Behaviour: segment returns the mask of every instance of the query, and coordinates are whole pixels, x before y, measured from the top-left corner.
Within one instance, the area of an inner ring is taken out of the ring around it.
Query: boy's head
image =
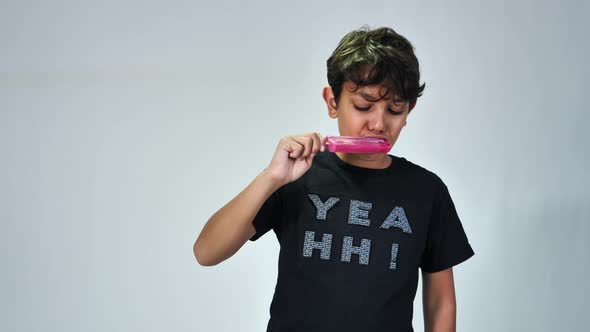
[[[426,84],[419,85],[420,78],[419,63],[415,55],[413,46],[407,39],[390,28],[386,27],[377,28],[372,30],[367,26],[363,26],[361,29],[352,31],[345,35],[327,61],[327,78],[334,95],[336,106],[339,102],[344,83],[348,81],[359,87],[363,86],[380,85],[386,88],[385,96],[395,93],[397,98],[410,103],[415,102],[422,94]]]
[[[328,86],[324,88],[323,96],[328,106],[330,118],[338,118],[340,134],[348,136],[373,136],[386,137],[393,146],[406,122],[408,114],[414,107],[417,100],[422,94],[426,84],[419,85],[420,75],[418,62],[410,42],[390,28],[384,27],[371,30],[366,26],[345,35],[327,61]]]

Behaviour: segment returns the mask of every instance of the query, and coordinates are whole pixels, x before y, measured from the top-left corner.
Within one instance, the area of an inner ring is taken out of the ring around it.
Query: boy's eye
[[[359,111],[368,111],[370,109],[370,105],[369,107],[361,107],[354,105],[355,109],[357,109]],[[387,110],[392,114],[395,115],[399,115],[403,113],[403,111],[398,112],[391,109]]]

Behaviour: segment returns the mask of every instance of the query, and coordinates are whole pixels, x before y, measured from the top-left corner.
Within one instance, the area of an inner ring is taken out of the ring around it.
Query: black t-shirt
[[[299,179],[280,188],[269,197],[253,220],[257,233],[249,240],[254,241],[272,228],[280,244],[277,284],[271,306],[267,331],[340,331],[412,331],[413,302],[416,294],[419,268],[427,272],[440,271],[461,263],[474,255],[446,186],[437,175],[403,158],[391,155],[392,163],[386,169],[372,169],[354,166],[341,160],[336,154],[326,151],[317,153],[310,169]]]

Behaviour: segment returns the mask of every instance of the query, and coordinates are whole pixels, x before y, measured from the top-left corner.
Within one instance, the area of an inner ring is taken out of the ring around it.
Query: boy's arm
[[[456,304],[453,273],[452,267],[442,271],[431,273],[422,271],[423,288],[423,308],[425,332],[456,332]]]
[[[195,257],[200,265],[207,266],[212,266],[220,263],[235,254],[256,232],[252,222],[254,218],[266,200],[281,186],[277,181],[272,179],[265,170],[258,175],[245,189],[218,211],[208,220],[194,244],[193,249]]]
[[[239,194],[218,211],[208,220],[193,246],[193,252],[200,265],[207,266],[216,265],[230,257],[238,251],[244,243],[254,236],[256,230],[252,222],[268,198],[276,191],[285,184],[295,181],[310,169],[314,157],[317,152],[325,150],[324,144],[325,140],[320,134],[313,132],[300,135],[289,135],[280,139],[272,159],[268,167],[262,172]]]

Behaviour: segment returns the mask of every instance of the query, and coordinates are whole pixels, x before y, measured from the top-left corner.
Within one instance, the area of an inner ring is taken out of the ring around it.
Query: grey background
[[[589,289],[589,162],[587,128],[590,116],[583,98],[589,75],[588,3],[580,1],[365,1],[281,2],[267,0],[246,2],[144,1],[22,1],[0,3],[0,218],[1,222],[0,331],[264,331],[276,279],[278,244],[271,232],[255,243],[248,242],[234,257],[211,269],[197,265],[191,246],[208,218],[238,193],[268,164],[280,136],[313,131],[338,135],[336,123],[329,118],[320,91],[327,84],[325,62],[343,35],[364,25],[391,27],[411,40],[415,46],[426,88],[392,152],[436,172],[448,185],[476,256],[454,268],[458,308],[458,331],[583,331],[588,327]],[[423,331],[420,287],[415,301],[414,330]]]

